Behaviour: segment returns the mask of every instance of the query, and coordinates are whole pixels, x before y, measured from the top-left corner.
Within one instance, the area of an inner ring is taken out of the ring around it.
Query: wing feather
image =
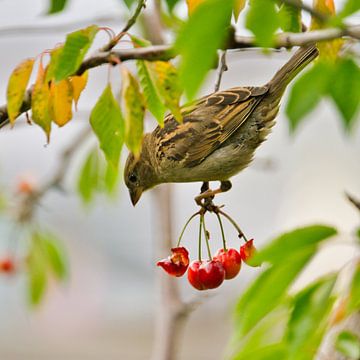
[[[165,120],[164,128],[158,127],[154,132],[156,143],[156,155],[158,161],[167,161],[182,162],[184,166],[191,167],[198,165],[200,163],[230,137],[249,117],[268,89],[265,87],[237,87],[225,91],[221,91],[202,98],[197,102],[183,108],[183,114],[184,120],[181,124],[176,121],[170,113]]]

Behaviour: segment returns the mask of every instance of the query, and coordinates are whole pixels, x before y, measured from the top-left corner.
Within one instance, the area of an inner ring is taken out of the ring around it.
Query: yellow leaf
[[[246,2],[246,0],[235,0],[234,4],[233,13],[234,13],[235,21],[237,22],[240,12],[244,9]]]
[[[319,42],[317,45],[319,49],[320,56],[329,60],[333,60],[337,58],[340,50],[343,44],[343,40],[339,39],[334,39],[336,40]],[[313,0],[313,8],[317,11],[327,16],[335,16],[336,12],[334,0]],[[313,30],[321,29],[326,27],[327,25],[312,16],[310,29]]]
[[[31,107],[32,111],[32,118],[34,122],[42,128],[45,132],[47,137],[47,141],[49,142],[51,127],[50,102],[50,90],[48,84],[45,80],[45,72],[43,66],[40,62],[37,78],[33,88],[32,97],[32,103]]]
[[[23,102],[26,89],[33,67],[34,62],[34,58],[29,58],[20,63],[14,70],[10,76],[7,89],[7,103],[9,120],[13,124],[16,118],[19,114],[21,106]]]
[[[51,104],[52,117],[54,122],[61,127],[67,123],[72,119],[72,109],[73,91],[73,87],[68,78],[56,83],[51,81],[51,86],[50,90],[51,98],[50,100]]]
[[[75,106],[76,112],[77,110],[77,106],[79,98],[82,92],[86,86],[87,85],[88,77],[88,71],[86,71],[80,76],[74,76],[70,77],[70,81],[72,85],[73,91],[73,95]]]
[[[182,122],[182,117],[179,104],[182,91],[179,80],[177,69],[170,62],[160,61],[155,61],[149,64],[150,75],[152,78],[163,102],[166,106],[171,112],[174,116],[178,122]]]
[[[189,16],[192,15],[192,14],[197,7],[198,6],[205,1],[207,0],[186,0],[188,8],[188,12]]]

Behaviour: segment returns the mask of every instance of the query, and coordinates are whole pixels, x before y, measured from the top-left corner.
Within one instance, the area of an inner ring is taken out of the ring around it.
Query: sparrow
[[[131,200],[134,207],[144,191],[163,183],[203,182],[202,193],[194,199],[201,205],[201,200],[227,190],[231,188],[230,178],[248,166],[252,160],[256,149],[267,137],[275,123],[275,119],[279,110],[280,101],[287,86],[298,73],[317,57],[319,52],[315,45],[309,45],[298,49],[290,59],[274,76],[266,85],[257,87],[253,86],[234,87],[224,91],[217,91],[181,108],[183,122],[179,124],[172,114],[168,114],[165,118],[163,127],[158,126],[151,132],[144,135],[140,154],[137,158],[130,152],[126,162],[124,174],[125,183],[129,190]],[[215,190],[208,190],[208,181],[220,181],[220,188]]]

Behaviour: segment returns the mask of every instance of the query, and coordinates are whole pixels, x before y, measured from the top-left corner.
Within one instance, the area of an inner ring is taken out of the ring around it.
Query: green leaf
[[[314,358],[326,329],[327,321],[334,302],[334,298],[331,294],[336,281],[336,274],[317,281],[306,288],[296,295],[294,302],[294,307],[288,324],[288,328],[286,336],[288,354],[286,358],[297,360],[309,360]]]
[[[140,83],[143,90],[144,95],[147,106],[158,122],[162,127],[164,123],[165,107],[162,102],[159,95],[152,78],[150,74],[153,68],[150,63],[146,61],[138,60],[137,62],[137,66]]]
[[[342,19],[346,17],[359,11],[360,11],[360,4],[359,0],[347,0],[343,8],[340,12],[338,16],[338,18]]]
[[[239,336],[244,336],[263,318],[279,304],[286,296],[286,292],[292,282],[301,271],[314,254],[313,248],[311,247],[287,254],[286,259],[267,269],[259,276],[245,292],[237,303],[236,310],[236,326]]]
[[[123,2],[127,7],[129,10],[133,7],[131,6],[137,1],[135,0],[123,0]]]
[[[38,234],[38,237],[41,237],[41,241],[43,242],[43,247],[50,267],[54,274],[58,280],[64,280],[67,278],[68,270],[66,255],[61,242],[54,235],[50,233],[45,233],[43,234]]]
[[[119,177],[119,173],[118,169],[116,169],[108,164],[106,168],[104,180],[105,189],[108,194],[109,195],[113,195],[116,193]]]
[[[63,11],[67,4],[68,0],[50,0],[50,6],[47,12],[48,14],[52,14],[57,13]]]
[[[92,25],[88,27],[71,33],[67,35],[66,41],[63,48],[58,57],[56,67],[54,71],[55,80],[60,81],[65,78],[75,73],[81,64],[99,29],[96,25]]]
[[[57,70],[59,58],[61,53],[62,53],[64,45],[62,45],[50,51],[50,61],[47,68],[46,75],[46,82],[51,82],[49,81],[55,80],[55,71]]]
[[[349,359],[353,359],[356,360],[360,358],[360,341],[359,337],[352,333],[347,331],[342,331],[338,336],[336,340],[335,345],[336,350],[340,352],[344,355]]]
[[[233,4],[233,1],[213,0],[208,0],[197,6],[189,20],[185,23],[178,36],[175,43],[175,48],[181,56],[180,70],[180,76],[181,84],[184,89],[186,94],[189,99],[193,98],[203,82],[208,71],[213,67],[217,57],[217,49],[222,48],[227,40]]]
[[[99,161],[98,153],[97,149],[92,149],[88,154],[82,166],[81,170],[79,174],[77,186],[78,191],[84,203],[90,203],[93,198],[95,191],[99,188],[100,172],[100,165]]]
[[[250,8],[247,14],[246,21],[246,27],[253,32],[254,36],[255,34],[257,44],[263,47],[269,47],[273,45],[274,35],[280,24],[279,16],[276,10],[275,2],[272,0],[250,0]]]
[[[301,121],[319,102],[321,98],[327,91],[332,74],[332,68],[329,63],[319,62],[308,71],[303,74],[294,84],[290,92],[289,98],[286,109],[286,112],[289,119],[290,130],[293,131],[298,127]]]
[[[24,97],[27,85],[30,78],[34,63],[35,59],[34,58],[30,58],[23,61],[15,68],[11,74],[8,82],[7,91],[7,109],[10,122],[13,124],[17,116],[19,115],[22,104],[24,100]]]
[[[360,262],[359,262],[355,265],[355,269],[350,288],[349,301],[347,306],[347,310],[349,313],[360,310]]]
[[[286,359],[286,350],[283,344],[279,343],[280,344],[274,344],[263,347],[258,348],[254,348],[253,351],[250,352],[245,355],[240,354],[231,359],[234,360],[247,360],[251,359],[262,360],[273,360]]]
[[[268,348],[269,346],[276,345],[281,341],[288,318],[289,310],[289,301],[285,301],[272,311],[263,319],[259,322],[249,334],[244,337],[235,335],[235,337],[232,341],[232,346],[238,349],[234,354],[233,360],[252,359],[252,358],[257,359],[253,352],[259,349]]]
[[[336,65],[333,77],[334,81],[329,85],[329,92],[337,107],[342,115],[343,123],[346,129],[350,130],[353,124],[353,121],[359,109],[360,101],[360,68],[352,58],[342,58]]]
[[[125,141],[127,146],[131,152],[138,156],[140,152],[143,135],[144,119],[145,107],[143,95],[140,91],[139,84],[133,75],[124,67],[122,69],[122,88],[121,93],[125,119],[126,128],[125,135]]]
[[[119,159],[124,140],[124,120],[120,108],[113,95],[109,84],[105,89],[92,110],[90,117],[90,123],[100,143],[100,147],[103,151],[108,162],[110,163],[116,168],[118,167]]]
[[[266,261],[274,264],[279,263],[289,255],[287,254],[295,253],[302,250],[311,248],[314,252],[317,245],[321,242],[337,234],[337,232],[335,228],[322,225],[314,225],[300,228],[284,234],[275,239],[268,245],[254,256],[254,261],[260,263]]]
[[[174,9],[174,8],[179,1],[180,0],[165,0],[165,2],[167,6],[170,13],[172,13]]]
[[[35,236],[34,236],[32,240],[31,247],[29,251],[27,266],[28,264],[28,297],[30,305],[34,306],[38,305],[41,301],[45,293],[47,285],[47,273],[46,275],[47,265],[46,258],[44,257],[42,245],[39,242]]]
[[[280,25],[281,29],[285,32],[301,32],[302,27],[301,20],[301,11],[300,9],[285,3],[283,3],[280,8],[279,13]],[[301,4],[301,0],[299,0],[299,4]]]

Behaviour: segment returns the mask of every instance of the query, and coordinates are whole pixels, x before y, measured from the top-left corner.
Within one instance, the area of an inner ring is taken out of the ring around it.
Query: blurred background
[[[26,302],[25,279],[21,276],[0,279],[0,360],[35,360],[149,359],[151,353],[159,296],[154,275],[161,271],[156,265],[154,245],[158,234],[157,225],[161,220],[153,205],[154,195],[151,191],[145,194],[136,208],[132,206],[122,182],[117,197],[112,200],[100,196],[89,208],[85,208],[76,193],[75,183],[85,152],[80,152],[74,160],[66,180],[66,193],[50,191],[44,199],[38,212],[38,221],[54,231],[63,240],[70,259],[70,278],[65,286],[52,285],[39,309],[31,310]],[[358,222],[358,214],[344,197],[344,191],[360,196],[360,130],[356,130],[351,137],[345,135],[334,106],[325,101],[309,116],[313,121],[305,122],[295,136],[290,135],[282,107],[272,134],[256,153],[256,159],[248,169],[233,179],[233,190],[216,198],[218,203],[226,204],[226,209],[239,223],[248,237],[254,238],[258,248],[278,234],[295,227],[319,222],[334,225],[342,231],[338,241],[323,251],[300,281],[308,281],[314,273],[339,268],[354,256],[352,247],[345,244]],[[130,14],[120,0],[73,0],[63,13],[46,17],[47,0],[0,0],[0,45],[2,52],[0,75],[0,102],[4,104],[7,80],[14,67],[24,58],[33,56],[63,41],[66,33],[93,23],[118,30]],[[9,193],[15,192],[15,185],[21,176],[31,176],[39,183],[48,177],[56,166],[61,149],[87,124],[89,114],[107,81],[108,67],[103,67],[91,71],[89,83],[80,100],[78,112],[70,126],[53,131],[50,145],[45,146],[45,138],[40,128],[19,122],[12,131],[9,127],[0,130],[0,184]],[[240,276],[208,294],[186,325],[179,349],[180,359],[222,359],[231,335],[231,313],[237,297],[259,270],[243,266]],[[224,74],[221,88],[243,85],[260,85],[266,82],[291,55],[287,50],[266,55],[256,50],[228,52],[229,71]],[[200,184],[174,184],[174,228],[176,237],[186,220],[196,209],[193,198],[199,192]],[[0,251],[5,253],[10,241],[22,240],[20,234],[14,234],[7,220],[0,219]],[[195,221],[187,231],[183,241],[192,254],[196,253],[197,225]],[[213,252],[220,246],[220,238],[215,217],[208,216],[207,222],[213,238]],[[184,279],[178,279],[184,299],[191,299],[199,295]],[[235,247],[240,245],[233,228],[225,226],[229,244]],[[213,92],[216,73],[209,76],[201,94]],[[120,89],[120,74],[116,68],[111,70],[111,79],[115,88]],[[93,48],[98,48],[109,39],[104,31],[98,35]],[[155,126],[154,119],[148,119],[149,130]]]

